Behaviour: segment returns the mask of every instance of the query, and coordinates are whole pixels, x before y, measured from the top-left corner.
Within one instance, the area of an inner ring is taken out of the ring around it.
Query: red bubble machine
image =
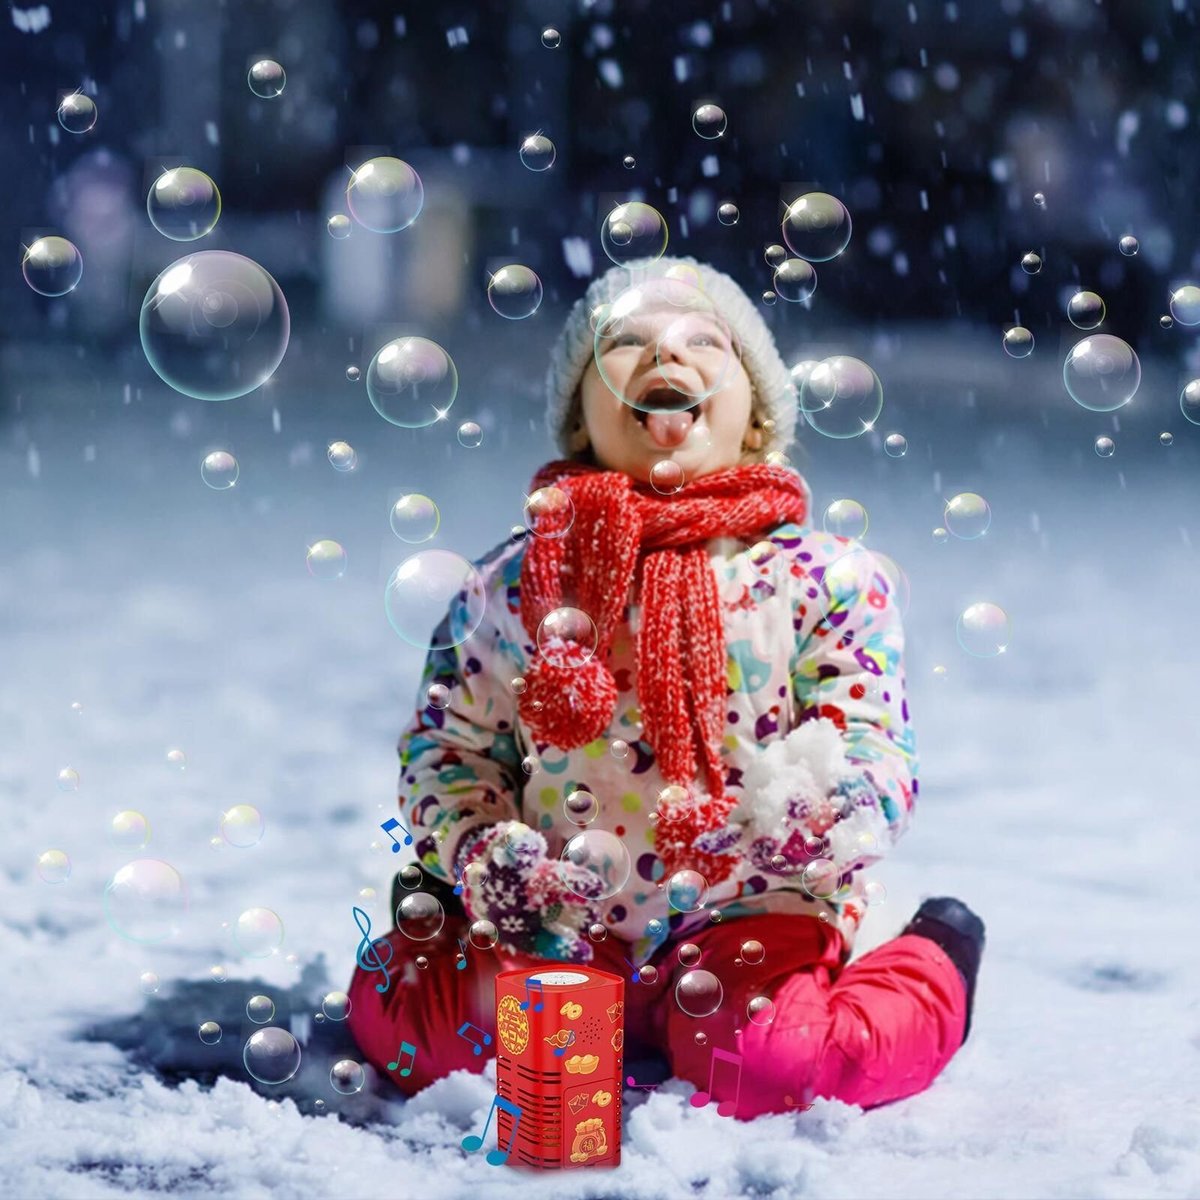
[[[497,1045],[497,1096],[520,1110],[517,1118],[503,1106],[498,1115],[499,1147],[512,1147],[509,1161],[540,1169],[619,1165],[624,1027],[624,980],[619,976],[585,966],[562,965],[500,972],[495,981]]]

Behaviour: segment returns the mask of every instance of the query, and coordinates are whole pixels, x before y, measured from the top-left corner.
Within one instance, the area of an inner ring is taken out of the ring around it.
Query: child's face
[[[667,460],[677,463],[687,480],[737,465],[743,459],[752,406],[752,385],[722,322],[698,313],[681,322],[679,312],[668,307],[646,311],[623,324],[619,335],[604,340],[600,354],[603,376],[594,356],[581,379],[582,416],[597,463],[604,469],[621,471],[642,482],[649,481],[654,464]],[[635,406],[679,411],[649,415]]]

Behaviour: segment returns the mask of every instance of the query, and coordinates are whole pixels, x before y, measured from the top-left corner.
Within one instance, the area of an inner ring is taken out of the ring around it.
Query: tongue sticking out
[[[695,415],[690,411],[647,413],[645,419],[645,425],[651,436],[660,447],[673,448],[682,444],[686,439],[693,425]]]

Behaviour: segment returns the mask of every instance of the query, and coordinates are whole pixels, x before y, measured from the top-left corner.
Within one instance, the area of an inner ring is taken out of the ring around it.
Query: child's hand
[[[597,875],[572,863],[548,859],[545,837],[520,822],[508,821],[490,827],[470,845],[459,866],[475,861],[485,866],[487,878],[464,892],[464,903],[470,920],[488,919],[498,928],[501,943],[510,950],[562,961],[582,963],[592,960],[592,946],[582,935],[599,917],[598,901],[604,884]]]

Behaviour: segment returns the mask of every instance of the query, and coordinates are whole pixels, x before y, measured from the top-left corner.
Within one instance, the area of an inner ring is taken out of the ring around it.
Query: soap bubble
[[[134,810],[124,810],[112,818],[109,834],[109,841],[114,847],[128,849],[142,849],[150,839],[150,827],[147,818],[142,814]]]
[[[1177,289],[1171,294],[1169,305],[1170,312],[1173,318],[1182,325],[1190,327],[1200,325],[1200,287],[1188,284]]]
[[[432,893],[412,892],[401,900],[396,910],[395,919],[396,930],[412,941],[426,941],[436,937],[441,930],[445,920],[444,910],[439,900]]]
[[[357,465],[357,455],[353,447],[343,441],[334,441],[327,447],[327,458],[333,468],[342,473],[353,471]]]
[[[900,434],[890,434],[885,440],[884,445],[885,453],[889,456],[895,458],[903,457],[907,453],[908,444],[906,438]]]
[[[66,853],[60,850],[49,850],[39,855],[36,864],[36,869],[39,876],[45,883],[56,884],[65,883],[70,876],[72,867],[69,857]]]
[[[808,422],[817,432],[834,439],[849,439],[872,429],[883,408],[883,391],[879,380],[869,365],[856,358],[845,356],[834,356],[819,363],[807,376],[800,391],[800,408]]]
[[[932,532],[933,541],[938,544],[945,544],[949,539],[949,533],[944,527],[936,527]]]
[[[244,911],[239,915],[234,931],[234,940],[244,957],[257,958],[267,957],[282,944],[284,936],[283,922],[275,912],[267,908],[255,907]]]
[[[991,510],[986,500],[976,493],[964,492],[953,497],[945,506],[944,513],[946,528],[955,536],[964,540],[972,540],[982,536],[986,533],[991,521]]]
[[[1011,635],[1011,623],[1005,611],[997,605],[987,602],[980,602],[971,605],[959,615],[956,626],[957,640],[965,651],[975,657],[993,657],[1005,652]]]
[[[801,885],[808,894],[817,899],[831,899],[837,891],[839,879],[838,869],[832,860],[825,858],[819,858],[806,863],[800,875]]]
[[[347,558],[345,550],[336,540],[322,538],[306,549],[306,563],[309,573],[315,578],[330,580],[341,578],[347,569]]]
[[[268,1085],[278,1085],[286,1082],[295,1076],[301,1065],[301,1050],[297,1040],[287,1031],[277,1026],[256,1031],[247,1041],[243,1053],[243,1061],[247,1071],[256,1081]]]
[[[187,910],[187,896],[183,879],[175,868],[162,860],[142,858],[126,864],[113,875],[106,886],[103,898],[103,907],[108,924],[117,934],[130,941],[147,944],[160,942],[177,933]]]
[[[214,1045],[220,1042],[223,1032],[221,1026],[216,1022],[210,1021],[206,1021],[199,1026],[198,1035],[201,1041],[208,1045]]]
[[[499,932],[497,927],[492,921],[485,919],[479,919],[472,922],[468,929],[468,941],[473,947],[483,950],[493,949],[499,941]]]
[[[139,988],[144,995],[153,995],[158,992],[160,985],[160,979],[156,972],[150,971],[142,973],[139,978]]]
[[[60,792],[72,792],[78,790],[80,779],[78,771],[70,767],[65,767],[58,772],[56,779],[56,786]]]
[[[488,301],[494,311],[502,317],[512,320],[527,318],[536,312],[543,298],[543,285],[537,274],[531,269],[522,265],[510,265],[501,268],[491,275],[487,289]]]
[[[639,981],[647,986],[652,985],[657,982],[658,976],[658,969],[649,963],[639,968]]]
[[[1200,425],[1200,379],[1189,381],[1182,390],[1180,400],[1180,406],[1182,414],[1189,422],[1195,425]]]
[[[665,459],[655,463],[651,468],[650,475],[650,483],[654,490],[660,495],[672,495],[678,493],[685,484],[685,476],[683,470],[679,463],[673,460]]]
[[[1041,257],[1035,252],[1030,251],[1023,256],[1021,260],[1021,267],[1026,274],[1033,275],[1039,273],[1043,265]]]
[[[704,876],[695,870],[684,869],[674,873],[667,881],[666,890],[667,901],[674,910],[681,912],[695,912],[704,907],[708,897],[708,884]]]
[[[854,545],[831,562],[821,574],[819,591],[816,600],[821,612],[828,618],[840,613],[862,608],[873,609],[882,607],[888,595],[902,616],[907,610],[910,596],[910,586],[905,572],[887,555],[877,550],[869,550],[860,545]]]
[[[483,432],[481,427],[476,421],[464,421],[459,426],[457,432],[457,441],[466,448],[477,448],[483,440]]]
[[[823,528],[825,532],[846,538],[859,539],[865,536],[869,525],[868,513],[864,506],[856,500],[845,498],[832,501],[823,512]]]
[[[339,990],[327,992],[322,1001],[322,1012],[331,1020],[340,1022],[347,1019],[351,1011],[351,1000],[347,993]]]
[[[764,249],[764,258],[766,262],[772,269],[776,269],[782,265],[788,256],[787,251],[785,247],[777,244],[771,244]]]
[[[67,239],[56,236],[39,237],[23,250],[22,273],[29,287],[40,295],[51,297],[59,297],[72,291],[80,281],[83,269],[83,258],[76,246]]]
[[[817,286],[817,278],[815,270],[807,260],[799,258],[789,258],[775,271],[772,282],[775,292],[781,299],[793,303],[803,302],[814,294]]]
[[[275,1017],[275,1006],[273,1000],[266,995],[258,994],[249,998],[246,1005],[246,1015],[251,1022],[257,1024],[267,1024]]]
[[[570,864],[585,871],[595,880],[599,881],[599,890],[593,898],[606,899],[614,896],[624,888],[631,872],[631,860],[629,852],[622,839],[604,829],[588,829],[572,836],[566,843],[560,859],[562,865]],[[578,886],[576,873],[560,868],[560,879],[567,888],[574,892]],[[586,888],[577,894],[587,896]]]
[[[248,804],[236,804],[222,814],[219,825],[220,834],[227,843],[235,847],[244,848],[257,844],[262,838],[265,826],[262,814],[255,806]]]
[[[772,306],[776,303],[778,298],[777,293],[773,290],[766,290],[761,295],[761,299],[764,304]]]
[[[96,124],[98,113],[96,105],[90,97],[79,92],[75,92],[66,96],[61,100],[57,110],[58,121],[65,131],[75,134],[81,134],[90,131]]]
[[[542,31],[541,38],[542,44],[547,48],[557,48],[561,42],[561,34],[555,27],[547,27]]]
[[[401,337],[385,344],[374,356],[367,371],[366,386],[372,406],[389,423],[404,428],[424,428],[443,418],[453,404],[458,391],[458,374],[454,362],[446,351],[436,343],[423,337]]]
[[[422,209],[424,196],[423,184],[418,174],[407,162],[389,155],[370,159],[353,171],[346,188],[346,200],[350,213],[358,224],[371,231],[382,233],[398,232],[408,227],[416,220]]]
[[[685,972],[676,983],[675,998],[678,1007],[687,1015],[699,1018],[711,1015],[719,1009],[723,999],[723,987],[718,977],[711,972],[703,969],[693,969]]]
[[[747,1017],[752,1024],[761,1026],[771,1024],[775,1018],[775,1005],[770,998],[763,996],[754,996],[747,1002]]]
[[[350,1059],[344,1059],[335,1063],[330,1070],[330,1083],[334,1090],[340,1094],[349,1095],[358,1093],[365,1086],[366,1074],[360,1063]]]
[[[1118,247],[1121,254],[1125,256],[1134,256],[1138,254],[1140,247],[1139,239],[1131,235],[1125,235],[1119,240]]]
[[[1046,197],[1041,191],[1033,193],[1033,201],[1035,205],[1040,208],[1045,208],[1046,204]]]
[[[1011,358],[1022,359],[1028,357],[1034,349],[1035,341],[1033,333],[1023,326],[1017,325],[1007,330],[1003,336],[1003,349]]]
[[[628,155],[623,158],[622,163],[623,167],[628,170],[633,170],[636,166],[636,160],[633,155]]]
[[[707,140],[712,140],[718,138],[724,134],[727,128],[727,117],[725,111],[715,104],[702,104],[693,111],[692,122],[693,128],[699,136]]]
[[[1159,317],[1159,326],[1165,330],[1172,328],[1174,324],[1173,318],[1168,314],[1164,314]]]
[[[614,739],[610,742],[609,749],[610,755],[615,759],[619,761],[623,761],[627,759],[630,753],[629,743],[622,739]]]
[[[253,64],[248,71],[247,81],[251,91],[260,98],[273,99],[282,94],[286,85],[286,73],[279,63],[269,59],[264,59]]]
[[[524,522],[527,529],[537,536],[554,539],[564,537],[574,522],[574,505],[568,492],[552,485],[537,489],[529,495],[524,504]]]
[[[754,938],[743,942],[740,947],[739,955],[746,965],[756,965],[764,960],[765,954],[765,948],[762,942]]]
[[[740,218],[740,213],[738,207],[731,202],[727,202],[720,205],[717,210],[717,218],[720,223],[727,226],[732,226],[737,224]]]
[[[607,927],[598,922],[590,925],[588,931],[589,938],[594,942],[601,942],[607,939],[608,933]]]
[[[1095,453],[1100,457],[1105,458],[1112,457],[1115,451],[1115,442],[1110,438],[1106,436],[1100,436],[1095,439],[1094,446]]]
[[[449,706],[451,693],[449,688],[445,684],[439,683],[433,683],[426,690],[426,705],[438,711],[443,711]]]
[[[601,245],[608,258],[617,265],[645,259],[656,260],[661,258],[666,249],[669,237],[667,223],[661,213],[650,205],[640,202],[627,202],[616,206],[606,215],[601,228]]]
[[[422,885],[424,881],[424,874],[417,863],[409,863],[402,867],[397,874],[397,878],[402,887],[408,890],[414,890]]]
[[[345,375],[348,381],[353,382],[357,382],[361,377],[361,373],[360,368],[354,365],[350,365],[346,367]]]
[[[239,478],[240,470],[238,462],[233,455],[225,451],[214,451],[205,456],[201,464],[201,474],[203,482],[212,490],[226,490],[234,486]]]
[[[436,533],[440,524],[440,512],[435,502],[424,494],[410,493],[400,497],[391,508],[389,520],[392,530],[399,539],[409,544],[419,544],[430,540]]]
[[[1173,441],[1173,435],[1169,432],[1165,431],[1159,434],[1159,443],[1165,447],[1172,445]]]
[[[579,788],[570,792],[564,799],[563,811],[566,818],[571,824],[582,827],[590,825],[599,814],[600,807],[597,798],[590,792]]]
[[[694,967],[701,960],[702,954],[700,947],[692,943],[682,943],[678,949],[678,959],[681,965],[688,967]],[[661,926],[661,922],[657,923]]]
[[[1074,293],[1068,302],[1067,315],[1072,324],[1083,330],[1095,328],[1103,321],[1106,311],[1104,301],[1097,293],[1085,290]]]
[[[880,881],[872,880],[865,883],[863,896],[866,907],[879,907],[885,903],[887,896],[886,888]]]
[[[534,172],[542,172],[547,170],[553,165],[556,155],[555,147],[552,141],[540,133],[535,133],[524,138],[519,149],[519,157],[524,166]]]
[[[1063,370],[1064,383],[1069,395],[1082,407],[1094,412],[1110,412],[1122,407],[1132,399],[1140,383],[1141,369],[1137,355],[1127,343],[1115,336],[1103,334],[1084,338],[1073,347],[1066,357]]]
[[[852,221],[848,210],[838,198],[824,192],[810,192],[799,197],[788,206],[782,224],[783,239],[794,255],[812,262],[829,261],[843,252],[851,239]]]
[[[327,221],[327,232],[336,240],[344,240],[352,234],[352,224],[349,217],[344,214],[338,213],[330,216]]]
[[[449,550],[431,549],[415,553],[392,571],[385,590],[385,611],[393,630],[407,643],[421,649],[444,649],[461,644],[479,627],[484,615],[486,598],[483,580],[474,566],[463,557]]]
[[[147,196],[147,211],[151,223],[158,232],[174,241],[187,242],[196,240],[208,234],[216,225],[222,210],[221,196],[215,183],[205,172],[189,167],[181,167],[164,171],[152,185]]]
[[[218,983],[222,983],[227,982],[227,973],[226,968],[222,965],[215,965],[209,968],[209,974],[212,981]]]
[[[176,261],[157,277],[143,300],[140,319],[141,343],[149,364],[166,383],[184,395],[203,400],[226,400],[248,394],[269,379],[281,362],[288,343],[291,322],[286,301],[274,278],[254,261],[229,251],[202,251]]]

